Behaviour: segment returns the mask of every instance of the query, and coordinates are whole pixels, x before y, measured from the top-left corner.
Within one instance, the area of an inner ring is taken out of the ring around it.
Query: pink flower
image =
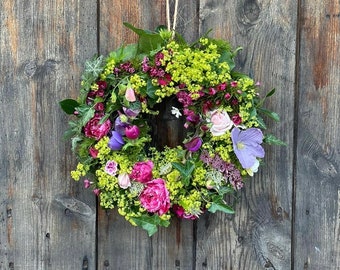
[[[129,126],[125,128],[125,134],[128,139],[132,139],[133,140],[138,138],[140,134],[140,131],[138,126],[134,125],[130,126]]]
[[[87,179],[85,179],[84,182],[84,188],[86,188],[86,189],[90,187],[92,183],[93,182],[91,182]]]
[[[146,186],[142,192],[140,196],[140,201],[143,207],[149,212],[153,213],[157,213],[158,215],[162,215],[166,213],[170,208],[170,204],[169,191],[166,189],[165,182],[163,179],[158,178],[151,181],[146,184]]]
[[[109,119],[106,120],[103,124],[99,124],[100,120],[101,120],[102,116],[101,114],[97,114],[88,122],[87,123],[84,128],[84,132],[86,137],[93,138],[97,140],[98,140],[107,135],[111,128],[111,123]]]
[[[182,218],[194,220],[197,219],[197,216],[190,214],[185,213],[185,211],[183,207],[179,205],[175,204],[176,205],[173,205],[172,209],[179,218]]]
[[[232,81],[231,83],[231,87],[237,87],[238,83],[237,81]]]
[[[100,192],[100,189],[94,189],[93,191],[96,196],[99,196]]]
[[[111,160],[107,161],[107,162],[105,166],[105,172],[113,176],[115,175],[118,169],[117,170],[117,165],[118,165],[115,161]]]
[[[132,171],[130,175],[130,178],[138,182],[145,183],[149,182],[152,178],[152,172],[153,166],[154,166],[152,161],[148,161],[144,162],[138,162],[134,164]]]
[[[129,176],[127,173],[122,173],[124,174],[119,174],[118,177],[118,183],[121,188],[126,189],[131,186],[131,184]]]
[[[229,116],[227,112],[215,110],[211,112],[210,122],[212,123],[210,130],[213,136],[220,136],[226,133],[226,131],[230,130],[232,128],[233,124],[233,123]]]
[[[125,93],[125,97],[127,101],[131,102],[135,102],[136,100],[136,98],[134,90],[132,88],[128,88]]]
[[[232,121],[233,121],[235,125],[240,125],[242,123],[242,119],[239,114],[235,114],[237,115],[232,116]]]
[[[93,158],[97,158],[99,151],[93,147],[90,147],[89,152],[90,156]]]

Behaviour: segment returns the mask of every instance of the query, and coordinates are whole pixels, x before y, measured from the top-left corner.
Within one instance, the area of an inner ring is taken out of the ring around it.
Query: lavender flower
[[[231,136],[233,143],[233,149],[243,168],[248,169],[252,167],[256,163],[256,157],[263,158],[265,153],[263,147],[259,144],[261,144],[263,139],[263,135],[261,130],[257,128],[250,128],[245,130],[241,130],[235,126],[231,132]]]
[[[124,141],[121,134],[116,131],[111,131],[112,135],[109,141],[108,145],[111,150],[120,150],[124,144]]]

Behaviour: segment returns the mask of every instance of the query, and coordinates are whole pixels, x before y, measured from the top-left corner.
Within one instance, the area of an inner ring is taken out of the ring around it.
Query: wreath
[[[60,102],[61,108],[68,114],[74,115],[65,134],[71,141],[72,149],[77,155],[79,162],[70,175],[76,181],[83,179],[85,188],[92,188],[94,193],[99,197],[100,205],[107,209],[118,208],[118,213],[123,216],[132,224],[142,227],[151,235],[157,231],[158,226],[168,226],[173,216],[194,220],[207,210],[213,213],[220,211],[229,214],[234,214],[233,206],[237,200],[237,192],[243,187],[245,178],[256,173],[265,153],[262,143],[284,144],[272,134],[263,135],[266,127],[263,114],[279,121],[278,114],[263,108],[264,100],[276,91],[272,89],[265,97],[260,98],[259,85],[246,75],[235,71],[234,59],[239,49],[233,50],[228,42],[203,36],[190,45],[177,33],[160,28],[155,31],[145,31],[126,23],[124,24],[139,35],[138,43],[123,46],[112,52],[106,57],[100,56],[86,62],[81,83],[80,93],[78,99],[66,99]],[[186,137],[181,144],[173,148],[165,146],[162,150],[153,146],[151,123],[157,116],[156,104],[164,105],[168,98],[175,98],[180,105],[172,107],[171,112],[175,117],[183,119]]]

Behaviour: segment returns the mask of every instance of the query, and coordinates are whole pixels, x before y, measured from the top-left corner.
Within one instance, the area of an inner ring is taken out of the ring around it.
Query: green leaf
[[[150,79],[148,79],[147,84],[146,93],[150,98],[155,99],[158,97],[155,94],[155,93],[158,88],[152,84],[152,80]]]
[[[190,183],[190,179],[193,171],[195,167],[195,164],[192,162],[187,160],[185,164],[174,162],[172,162],[172,166],[179,171],[182,177],[182,181],[185,186],[188,186]]]
[[[233,209],[224,202],[221,196],[215,196],[213,199],[213,203],[212,201],[211,205],[208,210],[209,212],[214,213],[217,211],[221,211],[227,214],[233,214],[236,212]]]
[[[271,134],[267,134],[264,139],[264,142],[269,144],[272,145],[278,145],[287,146],[287,144],[273,135]]]
[[[163,44],[163,40],[161,37],[158,33],[152,32],[147,30],[139,29],[130,24],[125,22],[124,25],[139,35],[138,46],[139,52],[142,53],[148,53],[153,50],[160,49],[162,42]]]
[[[79,113],[80,118],[79,121],[79,122],[81,126],[85,126],[88,121],[92,118],[93,118],[95,113],[95,109],[94,108],[87,105],[82,105],[76,108]]]
[[[222,62],[226,62],[229,66],[231,71],[232,70],[235,68],[235,63],[233,59],[233,55],[230,51],[226,50],[224,50],[221,54],[219,61],[220,63]]]
[[[76,100],[70,99],[66,99],[61,101],[60,100],[59,104],[64,112],[68,114],[74,114],[75,110],[76,110],[75,108],[79,106],[79,104]]]
[[[155,233],[157,232],[157,228],[158,226],[169,227],[167,226],[171,223],[170,222],[166,220],[162,220],[158,215],[148,216],[150,215],[144,215],[140,217],[133,217],[132,219],[136,224],[142,228],[147,231],[148,235],[151,236]]]
[[[278,114],[269,110],[262,108],[258,108],[259,111],[264,114],[271,118],[277,122],[281,121],[280,120],[280,118]]]
[[[272,96],[275,92],[276,90],[274,87],[271,91],[266,94],[265,98]]]
[[[258,115],[257,116],[257,121],[259,125],[260,128],[263,129],[267,129],[267,127],[263,119],[263,118]]]

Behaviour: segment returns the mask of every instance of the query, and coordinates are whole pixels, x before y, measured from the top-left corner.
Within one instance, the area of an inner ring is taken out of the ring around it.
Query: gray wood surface
[[[263,95],[272,88],[276,88],[276,94],[267,101],[267,107],[280,113],[281,121],[279,125],[268,119],[269,131],[288,143],[289,147],[266,147],[265,164],[255,176],[247,181],[234,217],[229,217],[223,214],[217,215],[207,215],[205,219],[198,222],[197,254],[196,263],[197,269],[290,269],[291,254],[290,249],[292,211],[293,157],[294,108],[295,92],[294,86],[295,74],[295,61],[297,6],[295,1],[242,1],[214,1],[206,0],[201,2],[200,15],[200,24],[201,34],[212,28],[212,35],[229,40],[234,47],[244,47],[237,59],[237,69],[241,70],[261,82]]]
[[[70,152],[70,144],[62,140],[67,124],[67,118],[59,108],[58,101],[67,97],[77,95],[81,68],[85,59],[96,53],[96,3],[92,1],[10,1],[6,0],[0,2],[0,58],[1,133],[0,148],[1,155],[0,176],[1,189],[0,194],[0,269],[95,269],[95,231],[96,209],[93,199],[87,199],[86,204],[82,201],[85,192],[79,190],[79,185],[72,182],[68,172],[75,165],[74,158]]]
[[[339,106],[340,42],[340,6],[338,1],[326,0],[285,1],[273,0],[256,1],[248,0],[233,1],[223,0],[179,1],[177,30],[191,41],[212,28],[211,36],[230,40],[234,47],[243,46],[237,60],[237,68],[253,77],[262,83],[263,94],[275,86],[276,94],[268,100],[267,106],[281,115],[281,121],[278,125],[268,119],[269,130],[287,143],[287,147],[266,147],[265,163],[257,175],[246,183],[234,216],[222,214],[204,214],[197,222],[176,220],[168,229],[162,229],[150,239],[143,229],[134,228],[115,211],[104,211],[97,206],[95,196],[70,178],[70,171],[76,164],[75,156],[70,152],[70,142],[61,140],[69,118],[63,114],[57,103],[64,98],[77,96],[84,62],[96,53],[105,54],[123,44],[135,42],[137,36],[121,24],[126,21],[140,28],[151,29],[166,22],[165,1],[142,0],[26,1],[2,0],[0,4],[0,154],[0,270],[87,269],[123,270],[128,269],[182,269],[224,269],[228,270],[285,269],[340,270],[340,161],[340,111]],[[173,131],[176,124],[164,121],[164,125]]]
[[[340,55],[339,39],[340,27],[340,6],[338,1],[306,1],[300,12],[300,54],[298,60],[298,89],[299,95],[297,112],[295,116],[297,121],[296,178],[296,189],[295,204],[296,210],[294,226],[294,263],[295,269],[340,269],[340,226],[340,210],[339,206],[340,190],[340,139],[339,135],[340,127],[340,97],[339,93]]]

